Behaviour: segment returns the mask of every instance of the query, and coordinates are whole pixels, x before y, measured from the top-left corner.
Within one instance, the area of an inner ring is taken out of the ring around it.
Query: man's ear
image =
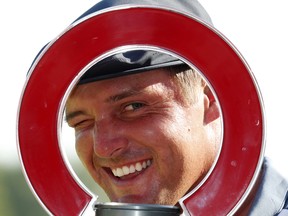
[[[204,124],[206,125],[212,122],[220,117],[220,110],[218,104],[217,104],[214,96],[212,92],[209,87],[205,84],[204,89]]]

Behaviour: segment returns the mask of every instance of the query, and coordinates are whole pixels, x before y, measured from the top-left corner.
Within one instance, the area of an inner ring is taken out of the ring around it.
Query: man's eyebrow
[[[131,89],[127,89],[120,93],[109,97],[109,98],[105,101],[109,103],[110,102],[116,102],[131,96],[137,95],[141,93],[142,92],[141,90]]]
[[[65,119],[65,120],[67,123],[72,119],[80,115],[86,114],[82,111],[75,111],[73,112],[66,114]]]
[[[116,102],[126,98],[132,96],[136,95],[141,94],[142,91],[141,90],[133,89],[127,89],[120,93],[109,97],[105,102],[110,103]],[[76,117],[81,115],[85,115],[85,112],[80,110],[78,111],[74,111],[70,113],[66,113],[65,120],[67,123],[72,119]]]

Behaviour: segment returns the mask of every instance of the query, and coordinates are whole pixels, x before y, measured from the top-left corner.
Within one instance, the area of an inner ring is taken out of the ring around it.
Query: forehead
[[[105,80],[97,81],[85,84],[77,85],[73,90],[70,95],[68,100],[79,96],[83,96],[86,94],[99,94],[104,95],[110,93],[119,93],[122,91],[139,91],[147,87],[152,86],[156,84],[160,84],[167,87],[172,85],[172,78],[168,71],[163,70],[159,69],[160,70],[156,70],[138,73],[139,74],[128,75],[120,77],[117,77]]]

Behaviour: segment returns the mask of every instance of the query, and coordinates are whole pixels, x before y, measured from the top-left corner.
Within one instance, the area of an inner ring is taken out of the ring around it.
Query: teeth
[[[145,161],[142,163],[142,167],[145,169],[147,167],[147,163]]]
[[[129,166],[124,166],[120,168],[118,168],[112,169],[112,173],[117,177],[121,177],[130,174],[135,173],[137,171],[139,172],[145,169],[151,165],[151,160],[148,160],[141,163],[139,162],[135,163],[137,164],[132,164],[128,167]]]
[[[125,166],[122,168],[123,172],[124,175],[128,175],[130,172],[128,167],[126,166]]]
[[[117,168],[116,172],[117,176],[121,176],[120,177],[124,175],[124,173],[122,169],[121,168]]]
[[[130,165],[129,171],[130,173],[134,173],[135,171],[135,166],[134,165]]]
[[[149,159],[147,162],[147,166],[150,166],[151,165],[151,161]]]
[[[135,168],[137,171],[141,171],[142,170],[142,166],[139,162],[137,163],[136,164]]]
[[[115,177],[116,175],[117,177],[117,172],[114,168],[112,171]]]

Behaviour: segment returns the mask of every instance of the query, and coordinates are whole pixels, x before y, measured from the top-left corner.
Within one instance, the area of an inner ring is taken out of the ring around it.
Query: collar
[[[271,165],[268,159],[265,158],[263,163],[262,170],[261,181],[250,210],[249,213],[250,216],[267,215],[274,215],[278,213],[283,207],[285,203],[286,196],[288,189],[288,183]]]

